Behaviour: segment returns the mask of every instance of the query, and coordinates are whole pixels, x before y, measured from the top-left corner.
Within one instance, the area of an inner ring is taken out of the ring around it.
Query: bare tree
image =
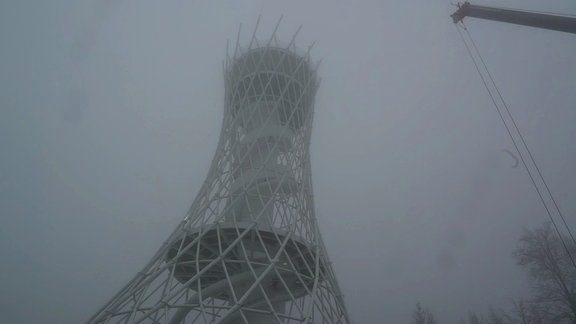
[[[520,244],[513,254],[519,265],[528,269],[530,277],[533,282],[534,297],[529,306],[521,303],[516,305],[516,314],[520,315],[520,323],[536,323],[540,320],[547,323],[576,323],[576,267],[572,264],[571,256],[576,257],[576,244],[569,238],[563,238],[564,243],[552,230],[548,223],[541,228],[526,231],[520,240]]]
[[[428,309],[424,309],[419,302],[416,304],[416,308],[413,313],[413,319],[411,323],[414,324],[437,324],[437,323],[433,315]]]
[[[576,258],[576,242],[570,237],[558,237],[548,223],[540,228],[525,231],[513,255],[519,265],[528,270],[532,283],[533,297],[526,301],[514,301],[513,308],[509,311],[491,308],[487,316],[477,314],[473,312],[469,312],[467,319],[461,320],[460,324],[560,324],[569,323],[576,324],[576,266],[571,258]],[[436,322],[430,311],[417,304],[413,314],[412,324],[435,324]]]
[[[482,324],[486,323],[482,316],[480,316],[473,312],[469,312],[468,321],[468,322],[463,321],[463,323],[472,324]]]
[[[508,323],[506,321],[505,312],[501,310],[490,307],[489,312],[488,319],[488,323],[493,324],[504,324]]]
[[[468,320],[461,320],[460,323],[463,324],[502,324],[517,323],[506,319],[506,316],[503,311],[497,310],[491,307],[489,313],[487,317],[479,315],[474,312],[469,312],[468,316]]]
[[[545,324],[553,322],[546,313],[546,310],[538,303],[532,302],[528,302],[521,300],[519,301],[513,301],[513,307],[512,312],[508,313],[503,313],[503,317],[507,320],[503,323],[520,324]]]

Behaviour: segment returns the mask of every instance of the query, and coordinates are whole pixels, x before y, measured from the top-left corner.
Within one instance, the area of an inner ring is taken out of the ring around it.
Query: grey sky
[[[314,40],[318,41],[311,54],[315,61],[322,59],[312,142],[313,178],[317,218],[352,319],[358,323],[407,323],[417,300],[434,311],[440,322],[455,323],[470,310],[483,312],[489,305],[506,307],[511,299],[527,295],[525,276],[509,257],[523,228],[539,225],[547,219],[523,167],[513,168],[512,146],[448,15],[454,10],[449,1],[235,1],[144,0],[54,1],[5,1],[0,4],[0,258],[0,312],[9,323],[78,323],[87,319],[138,271],[182,218],[205,178],[217,143],[222,118],[224,93],[222,71],[227,39],[233,41],[242,22],[241,42],[249,39],[258,15],[263,15],[258,35],[267,39],[280,15],[284,16],[278,35],[287,42],[300,24],[304,24],[296,43],[303,49]],[[572,228],[576,225],[576,156],[576,35],[466,18],[466,22]],[[482,4],[576,14],[576,3],[572,0],[477,1]]]

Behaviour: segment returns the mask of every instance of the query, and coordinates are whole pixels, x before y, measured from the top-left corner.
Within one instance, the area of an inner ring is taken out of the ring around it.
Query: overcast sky
[[[7,323],[78,323],[86,320],[135,275],[182,218],[202,184],[216,148],[223,112],[223,70],[227,39],[233,41],[242,22],[241,43],[248,42],[258,16],[263,15],[257,36],[267,39],[280,15],[285,15],[277,35],[288,42],[300,24],[304,25],[296,44],[303,49],[316,39],[312,60],[322,60],[311,149],[316,215],[352,320],[357,323],[408,323],[417,300],[433,311],[440,322],[455,323],[470,311],[485,312],[489,306],[509,307],[511,299],[528,296],[526,276],[510,256],[524,228],[540,226],[547,218],[525,171],[506,150],[514,149],[448,14],[455,10],[448,0],[426,1],[192,1],[188,0],[6,1],[0,2],[0,312]],[[465,20],[571,227],[576,226],[576,35],[471,19]],[[576,2],[570,0],[477,1],[482,4],[576,14]]]

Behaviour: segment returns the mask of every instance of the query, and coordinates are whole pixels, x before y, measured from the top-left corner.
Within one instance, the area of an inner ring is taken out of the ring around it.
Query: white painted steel
[[[311,64],[308,53],[296,54],[293,41],[282,47],[274,36],[262,45],[253,37],[248,48],[243,50],[237,45],[232,58],[227,56],[225,68],[226,87],[224,119],[217,151],[206,180],[185,218],[144,268],[128,284],[90,319],[91,323],[349,323],[345,306],[317,227],[312,196],[309,147],[315,93],[318,86],[315,68]]]

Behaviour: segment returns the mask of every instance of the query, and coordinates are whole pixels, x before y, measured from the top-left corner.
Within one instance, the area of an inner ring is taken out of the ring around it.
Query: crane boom
[[[472,17],[509,23],[559,31],[571,33],[576,33],[576,17],[565,16],[553,14],[548,14],[525,11],[506,9],[484,6],[473,5],[466,1],[462,4],[458,4],[458,10],[451,15],[455,24],[461,21],[466,17]]]

